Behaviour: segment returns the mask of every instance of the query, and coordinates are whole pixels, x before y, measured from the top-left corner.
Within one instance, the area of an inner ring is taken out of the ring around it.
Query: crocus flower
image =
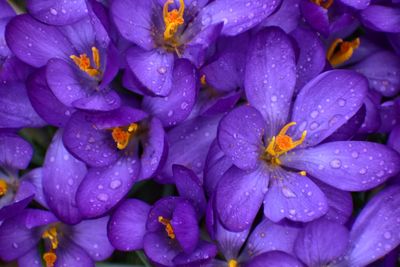
[[[211,260],[217,253],[216,248],[214,245],[200,239],[198,222],[204,212],[205,206],[205,199],[198,179],[194,173],[185,167],[179,166],[174,166],[174,173],[180,197],[168,197],[160,199],[152,207],[141,201],[133,199],[127,200],[115,211],[110,220],[108,230],[110,240],[114,247],[120,250],[127,251],[140,249],[144,249],[147,256],[156,266],[198,266]]]
[[[384,145],[368,142],[342,141],[322,143],[358,111],[363,103],[367,87],[366,79],[355,72],[342,70],[329,71],[321,74],[305,85],[301,90],[291,108],[291,102],[295,81],[294,57],[290,41],[282,31],[275,28],[270,28],[258,34],[252,42],[246,67],[245,88],[248,101],[251,106],[242,106],[231,111],[219,124],[218,141],[222,150],[232,161],[234,165],[224,175],[219,182],[216,193],[216,206],[222,223],[227,229],[239,231],[249,228],[263,201],[264,201],[264,214],[274,222],[286,218],[298,221],[311,221],[327,213],[327,201],[322,191],[309,177],[316,178],[336,188],[347,191],[362,191],[377,185],[399,172],[399,154]]]
[[[138,109],[124,106],[112,111],[97,113],[75,112],[66,126],[63,136],[64,144],[71,154],[91,167],[79,186],[77,193],[77,205],[81,213],[85,216],[93,217],[103,214],[114,206],[129,191],[136,180],[149,178],[161,167],[167,150],[164,130],[160,120],[155,117],[146,119],[149,115]]]
[[[46,267],[77,266],[94,266],[95,261],[100,261],[109,257],[114,250],[107,238],[107,228],[108,216],[93,220],[87,220],[75,225],[69,225],[59,222],[51,212],[41,210],[27,209],[22,213],[15,217],[5,220],[0,227],[0,258],[6,261],[18,260],[19,266],[42,266],[42,258]],[[40,251],[40,243],[44,241],[44,251]]]
[[[6,33],[6,40],[12,52],[22,61],[34,67],[41,67],[46,66],[46,79],[49,87],[60,102],[69,107],[92,110],[111,110],[120,106],[120,97],[108,87],[117,72],[119,67],[116,52],[112,45],[107,34],[95,15],[91,11],[88,15],[73,24],[64,26],[53,26],[42,23],[25,14],[14,17],[7,26]]]
[[[400,221],[399,197],[400,190],[399,186],[393,186],[385,189],[372,198],[366,205],[356,219],[350,231],[343,226],[321,219],[317,220],[306,225],[297,238],[295,246],[296,253],[301,260],[309,266],[319,266],[323,265],[336,266],[366,266],[387,254],[400,244],[400,237],[398,232]]]
[[[220,33],[228,35],[235,35],[245,31],[256,25],[275,10],[281,1],[259,1],[255,2],[239,0],[231,1],[219,0],[208,3],[210,1],[195,1],[173,0],[159,1],[153,0],[149,1],[145,0],[136,1],[130,0],[117,0],[112,3],[111,10],[114,21],[122,36],[137,45],[127,51],[127,62],[130,68],[139,81],[153,94],[164,96],[168,95],[172,87],[171,79],[175,56],[188,58],[197,66],[201,65],[204,60],[206,50],[214,41]]]
[[[0,132],[0,215],[0,222],[21,212],[32,200],[35,194],[35,188],[33,184],[33,178],[29,173],[23,177],[19,178],[18,171],[27,168],[32,157],[33,150],[30,144],[14,133],[10,132],[5,132],[4,130]]]

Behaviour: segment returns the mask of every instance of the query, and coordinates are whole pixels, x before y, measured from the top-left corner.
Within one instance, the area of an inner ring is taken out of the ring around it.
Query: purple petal
[[[232,161],[238,168],[245,170],[251,170],[257,167],[260,161],[260,157],[263,152],[263,147],[262,138],[266,132],[264,127],[265,123],[260,113],[255,109],[249,106],[242,106],[233,110],[229,113],[221,120],[218,131],[218,142],[222,150]]]
[[[47,84],[46,77],[46,71],[44,67],[35,74],[30,77],[27,82],[27,90],[29,98],[33,107],[38,114],[48,123],[52,125],[60,127],[65,126],[71,115],[74,111],[74,108],[69,108],[63,104],[58,100],[50,89]]]
[[[269,1],[265,0],[254,2],[248,2],[237,0],[217,0],[210,3],[202,9],[198,16],[201,20],[201,22],[204,26],[224,22],[224,26],[222,30],[222,34],[231,36],[236,35],[249,29],[258,24],[272,13],[279,5],[281,1]]]
[[[26,141],[17,135],[12,133],[0,133],[0,165],[3,167],[9,167],[15,169],[23,169],[27,168],[31,160],[33,154],[33,150],[31,145]]]
[[[74,224],[79,222],[82,218],[75,201],[75,197],[78,187],[85,176],[87,172],[86,165],[72,156],[65,148],[62,141],[62,131],[58,131],[55,135],[47,151],[43,167],[43,192],[50,209],[60,220],[69,224]]]
[[[140,159],[141,163],[141,167],[139,176],[140,180],[149,178],[155,174],[163,164],[168,153],[168,148],[166,140],[166,135],[162,126],[161,122],[156,118],[152,118],[150,122],[148,127],[147,140],[142,142],[143,151]]]
[[[400,57],[395,54],[388,51],[382,51],[369,56],[366,59],[351,67],[351,69],[355,70],[360,73],[366,76],[369,82],[370,87],[385,96],[390,97],[395,95],[399,92],[400,84],[400,79],[397,74],[400,72]],[[377,64],[381,67],[376,68]]]
[[[188,201],[183,198],[170,196],[171,197],[166,197],[162,198],[155,203],[151,209],[147,220],[146,227],[147,231],[155,232],[160,231],[164,234],[163,235],[167,236],[166,232],[165,231],[165,226],[160,223],[158,219],[160,215],[161,216],[165,218],[170,220],[172,218],[174,210],[178,203],[184,202],[189,203]]]
[[[125,156],[121,158],[112,165],[100,168],[91,168],[80,185],[77,192],[76,199],[77,205],[82,215],[90,218],[99,216],[104,214],[112,208],[127,194],[138,177],[140,165],[138,159]]]
[[[187,118],[192,110],[195,103],[197,92],[197,77],[195,68],[188,60],[177,60],[173,72],[172,81],[174,85],[170,93],[167,97],[157,97],[145,96],[143,100],[143,105],[145,110],[149,111],[149,113],[159,118],[165,127],[175,125]]]
[[[371,1],[372,0],[362,0],[358,1],[346,0],[340,0],[338,1],[345,5],[356,9],[360,10],[364,9],[368,7]]]
[[[147,203],[134,199],[129,199],[120,205],[111,217],[108,226],[108,236],[111,243],[117,250],[128,251],[143,249],[144,244],[143,243],[144,236],[146,232],[146,223],[150,207]]]
[[[34,188],[30,183],[22,182],[19,187],[17,194],[12,202],[1,207],[0,210],[0,221],[2,221],[6,219],[11,218],[21,213],[30,203],[34,197]],[[23,196],[18,196],[20,195],[25,195]],[[22,194],[20,193],[23,192]]]
[[[382,6],[380,5],[371,5],[365,9],[360,13],[360,17],[361,21],[366,27],[376,31],[389,32],[400,32],[400,28],[398,27],[400,23],[400,8]]]
[[[300,231],[295,244],[295,251],[297,256],[305,263],[309,266],[320,266],[329,265],[329,263],[343,255],[346,251],[349,240],[349,232],[345,227],[340,224],[321,219],[309,223]]]
[[[112,2],[111,7],[111,15],[119,31],[123,37],[147,50],[148,50],[154,47],[154,41],[152,34],[152,30],[154,27],[152,17],[152,1],[144,0],[117,0]],[[161,14],[161,6],[160,8],[160,16]]]
[[[226,229],[217,221],[216,224],[215,239],[218,243],[219,251],[223,254],[225,259],[230,259],[237,258],[240,250],[248,235],[251,229],[247,229],[241,232],[232,232]]]
[[[50,212],[45,210],[33,209],[27,209],[25,210],[26,212],[25,225],[28,229],[32,229],[38,227],[44,226],[55,223],[58,223],[59,221],[54,215],[54,214]]]
[[[307,129],[307,135],[304,142],[305,146],[311,146],[319,143],[329,136],[350,119],[361,107],[365,98],[368,87],[366,79],[356,72],[345,70],[333,70],[321,74],[309,82],[300,92],[295,102],[291,121],[298,123],[293,128],[297,131],[296,136],[300,136],[303,131]]]
[[[179,254],[180,250],[179,246],[165,234],[160,234],[160,232],[154,232],[152,233],[147,233],[144,238],[144,250],[147,257],[153,262],[162,266],[174,266],[173,262],[172,262],[175,257]]]
[[[201,266],[205,265],[208,266],[207,263],[217,255],[217,249],[215,245],[211,243],[200,240],[199,244],[193,252],[189,254],[181,253],[176,256],[173,260],[174,263],[179,265],[180,266]]]
[[[267,189],[269,177],[269,173],[264,164],[260,164],[258,168],[250,172],[246,172],[233,166],[226,172],[219,182],[216,193],[216,207],[222,224],[229,230],[238,232],[249,228],[258,212]]]
[[[39,253],[38,249],[35,247],[29,251],[22,256],[18,258],[18,265],[21,266],[38,267],[42,267],[40,254]]]
[[[34,200],[44,207],[48,208],[48,207],[44,196],[42,184],[43,185],[42,181],[43,173],[43,169],[41,168],[37,168],[30,171],[22,177],[21,176],[21,181],[29,183],[34,186],[35,190],[35,193]]]
[[[320,33],[324,36],[327,37],[329,34],[329,23],[328,10],[325,9],[318,5],[313,2],[306,0],[301,0],[300,3],[300,8],[301,12],[303,15],[305,20],[311,27],[313,29]]]
[[[191,204],[187,202],[179,202],[175,208],[171,221],[171,225],[174,231],[177,240],[185,253],[192,253],[196,247],[199,239],[199,233],[200,235],[196,212]]]
[[[263,253],[276,250],[285,252],[289,254],[293,254],[293,250],[295,241],[299,230],[300,229],[293,224],[283,221],[277,224],[270,221],[265,218],[252,232],[247,241],[245,249],[243,252],[246,258],[251,258],[255,256],[259,255]]]
[[[291,42],[289,38],[283,31],[276,27],[271,27],[259,33],[251,42],[246,66],[245,83],[245,91],[249,103],[261,112],[267,124],[268,136],[276,135],[282,127],[286,124],[288,115],[290,108],[290,104],[296,81],[295,57]]]
[[[296,29],[299,23],[300,17],[299,0],[283,0],[281,5],[277,11],[266,19],[260,24],[263,26],[277,26],[284,30],[287,33],[289,33]]]
[[[174,63],[174,55],[160,50],[156,50],[146,51],[138,47],[132,47],[127,52],[126,59],[129,66],[132,71],[139,81],[153,93],[160,96],[167,96],[170,92],[172,88],[172,84]]]
[[[24,255],[34,247],[39,242],[40,238],[40,233],[27,228],[25,225],[25,220],[28,213],[22,213],[22,214],[4,221],[3,222],[0,227],[0,256],[3,260],[8,261],[14,260]]]
[[[67,1],[49,0],[42,1],[28,0],[26,4],[27,9],[30,15],[39,20],[47,24],[58,25],[72,24],[87,15],[88,11],[86,5],[86,0],[71,1]]]
[[[182,123],[168,132],[167,137],[169,145],[169,154],[162,173],[160,174],[162,179],[167,179],[172,180],[172,165],[177,164],[182,165],[191,169],[197,174],[200,174],[203,170],[208,150],[212,142],[216,136],[217,128],[221,115],[210,117],[200,117],[189,120]]]
[[[120,107],[121,105],[121,100],[118,94],[116,92],[108,90],[104,91],[96,92],[91,95],[90,96],[78,99],[72,103],[73,106],[79,109],[87,110],[92,111],[109,111],[114,110]]]
[[[394,185],[393,187],[385,189],[369,201],[357,218],[350,232],[350,240],[351,247],[348,252],[348,259],[347,264],[350,266],[365,266],[383,256],[400,244],[400,236],[398,231],[400,224],[400,187]]]
[[[7,2],[9,1],[0,1],[0,18],[12,17],[15,16],[15,12],[11,5]]]
[[[398,98],[394,101],[390,100],[378,105],[378,110],[380,118],[381,124],[378,130],[378,132],[382,133],[386,133],[391,132],[395,125],[397,125],[400,120],[400,98]]]
[[[321,73],[325,65],[326,61],[325,51],[322,43],[318,35],[312,31],[308,30],[299,27],[291,33],[291,36],[295,38],[299,47],[299,56],[297,62],[296,74],[297,76],[296,87],[296,91],[298,91],[309,81],[320,73]]]
[[[0,128],[12,128],[35,127],[41,127],[45,125],[45,122],[40,118],[32,107],[28,97],[26,88],[24,83],[20,82],[15,82],[5,83],[5,80],[0,86]]]
[[[61,33],[58,28],[46,25],[35,20],[28,15],[25,14],[17,16],[11,20],[6,29],[6,38],[8,46],[19,59],[33,66],[38,67],[44,66],[48,60],[55,57],[58,58],[69,58],[69,56],[75,54],[69,42]]]
[[[80,247],[73,242],[68,239],[64,239],[63,242],[60,242],[56,252],[57,257],[56,266],[82,266],[93,267],[95,266],[94,262],[86,252]]]
[[[400,137],[400,125],[396,125],[391,132],[389,136],[388,141],[387,143],[389,147],[393,148],[395,150],[399,153],[400,153],[400,141],[399,143]]]
[[[203,116],[212,116],[228,112],[233,109],[239,100],[242,94],[241,90],[240,92],[235,92],[229,93],[213,99],[208,100],[201,108],[200,113]]]
[[[73,242],[78,245],[86,251],[93,260],[98,261],[104,260],[110,256],[114,250],[114,249],[107,237],[107,224],[109,220],[108,216],[93,220],[85,220],[76,225],[71,226],[71,230],[70,237]]]
[[[183,197],[189,200],[192,204],[196,210],[196,214],[198,218],[202,217],[205,211],[207,205],[205,196],[202,187],[202,183],[195,173],[191,170],[183,166],[179,165],[173,165],[173,175],[175,179],[175,183],[179,194],[179,196]]]
[[[292,267],[301,267],[304,265],[300,262],[294,257],[290,255],[280,251],[274,251],[272,252],[268,252],[260,255],[254,258],[249,262],[244,265],[244,267],[263,267],[267,266]]]
[[[359,130],[359,133],[373,133],[377,132],[381,125],[381,120],[378,108],[379,106],[380,100],[378,100],[379,102],[378,103],[374,103],[373,98],[369,95],[368,95],[365,100],[364,104],[366,108],[366,112],[364,120]]]
[[[269,190],[266,194],[264,201],[264,213],[266,217],[275,222],[277,222],[286,217],[287,218],[294,221],[308,222],[320,217],[326,213],[328,209],[328,205],[327,200],[324,194],[307,176],[303,176],[297,173],[286,171],[280,168],[275,170],[273,174],[271,174],[271,185]]]
[[[342,142],[331,142],[307,149],[298,150],[292,153],[289,152],[286,156],[281,157],[283,165],[300,170],[304,170],[314,177],[334,187],[347,191],[363,191],[374,187],[382,183],[391,176],[395,176],[400,170],[400,157],[397,153],[386,146],[377,143],[356,141],[344,141]]]

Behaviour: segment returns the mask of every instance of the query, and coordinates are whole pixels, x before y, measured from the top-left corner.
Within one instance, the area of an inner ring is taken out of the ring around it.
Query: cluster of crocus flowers
[[[77,267],[134,265],[179,267],[352,266],[398,266],[400,248],[400,20],[400,1],[338,0],[198,0],[22,1],[23,11],[9,1],[0,0],[0,263],[13,262],[22,267]]]

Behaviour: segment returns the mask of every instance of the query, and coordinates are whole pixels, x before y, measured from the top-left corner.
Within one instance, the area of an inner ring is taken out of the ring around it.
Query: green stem
[[[151,267],[151,266],[143,252],[144,251],[139,250],[134,252],[137,254],[135,255],[137,255],[144,265],[146,267]]]

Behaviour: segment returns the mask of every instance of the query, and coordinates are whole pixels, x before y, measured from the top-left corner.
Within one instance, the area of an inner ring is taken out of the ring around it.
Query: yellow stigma
[[[206,86],[207,84],[206,77],[207,76],[203,74],[200,78],[200,81],[202,86]]]
[[[164,38],[165,41],[170,40],[174,37],[178,29],[178,27],[184,23],[184,19],[183,16],[185,7],[184,0],[178,0],[180,1],[180,5],[179,10],[175,9],[171,11],[168,10],[169,5],[173,3],[175,1],[171,0],[167,0],[163,7],[163,17],[165,25]]]
[[[175,239],[175,235],[174,231],[170,222],[170,220],[166,219],[162,216],[159,216],[158,219],[159,222],[165,226],[165,230],[169,238],[174,239]]]
[[[133,123],[129,125],[129,127],[125,130],[120,127],[116,127],[112,129],[112,137],[116,144],[118,149],[122,150],[126,148],[128,146],[129,142],[133,136],[138,130],[139,126],[135,123]]]
[[[273,137],[268,145],[265,150],[272,158],[272,162],[277,164],[279,165],[280,163],[279,156],[295,148],[304,142],[307,132],[308,131],[303,131],[301,138],[299,140],[295,141],[289,136],[286,133],[290,127],[296,124],[295,122],[291,122],[287,124],[286,124],[277,135]]]
[[[319,6],[324,7],[322,8],[327,9],[333,4],[333,0],[311,0],[311,1]]]
[[[238,267],[238,262],[234,259],[230,259],[228,262],[228,267]]]
[[[301,171],[298,173],[302,176],[306,176],[307,174],[307,172],[305,171]]]
[[[360,40],[361,39],[357,38],[352,41],[344,41],[341,39],[337,39],[332,43],[327,52],[326,57],[327,59],[330,63],[334,67],[343,63],[350,59],[356,49],[360,46]]]
[[[57,230],[55,226],[48,228],[42,235],[42,238],[50,241],[51,246],[49,251],[43,254],[43,259],[46,263],[46,267],[53,267],[55,262],[56,262],[57,258],[55,251],[58,247],[59,242],[58,237]]]
[[[0,197],[5,195],[7,193],[8,187],[8,186],[5,180],[4,179],[0,179]]]
[[[100,67],[100,58],[99,51],[96,47],[92,47],[92,58],[94,66],[92,64],[87,54],[80,54],[79,57],[75,55],[71,55],[70,57],[79,68],[81,70],[87,73],[89,76],[94,77],[98,76],[101,74]]]
[[[57,258],[56,254],[53,252],[52,251],[44,253],[43,258],[43,259],[45,262],[46,263],[46,267],[54,267],[55,261],[56,263]]]

